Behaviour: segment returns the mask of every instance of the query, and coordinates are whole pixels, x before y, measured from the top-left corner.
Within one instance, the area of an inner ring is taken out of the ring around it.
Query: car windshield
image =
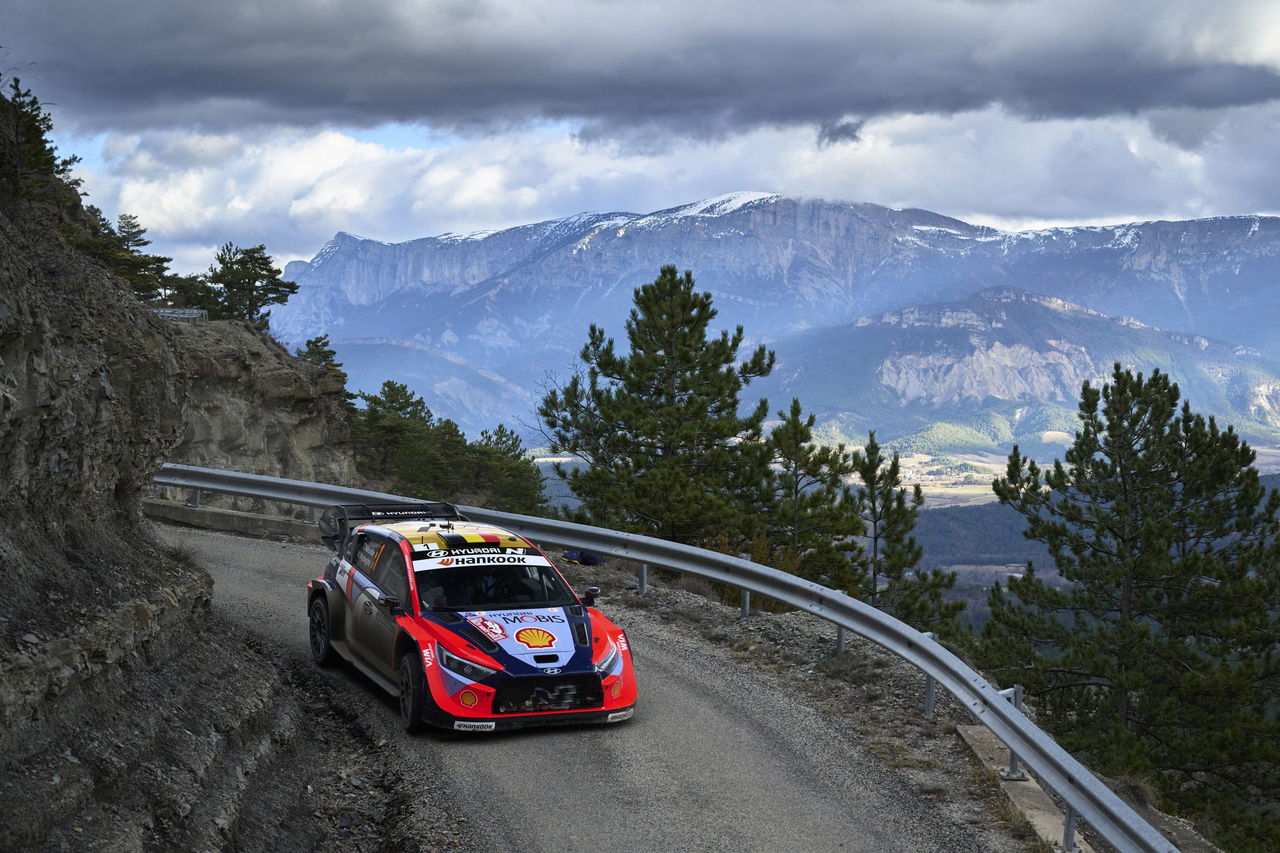
[[[554,568],[532,565],[469,565],[418,570],[415,577],[421,608],[459,610],[568,606],[579,603]]]

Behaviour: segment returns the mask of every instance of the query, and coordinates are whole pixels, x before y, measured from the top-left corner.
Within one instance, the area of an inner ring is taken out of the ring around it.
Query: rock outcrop
[[[275,341],[241,320],[176,325],[177,343],[195,378],[190,390],[182,437],[167,461],[329,484],[357,485],[358,477],[347,441],[348,420],[343,379],[337,372],[293,357]]]
[[[129,287],[78,248],[95,232],[75,187],[62,179],[36,119],[0,97],[0,571],[0,813],[6,815],[0,850],[210,850],[419,849],[413,838],[378,824],[395,795],[373,797],[342,783],[350,767],[369,778],[394,780],[394,768],[380,764],[373,740],[351,721],[306,710],[337,706],[323,685],[305,682],[298,670],[213,612],[211,576],[178,549],[153,541],[139,514],[141,496],[158,468],[189,431],[199,436],[190,459],[211,464],[253,460],[268,473],[339,479],[345,470],[318,449],[330,440],[322,411],[309,409],[308,396],[334,397],[323,369],[299,366],[243,327],[182,330],[139,306]],[[239,396],[233,386],[246,377],[254,377]]]

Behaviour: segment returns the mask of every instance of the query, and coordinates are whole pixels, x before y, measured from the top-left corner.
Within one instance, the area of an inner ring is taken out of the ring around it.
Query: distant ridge
[[[569,370],[591,321],[620,337],[634,287],[653,279],[664,263],[692,270],[700,287],[712,292],[724,326],[743,324],[750,339],[775,344],[783,363],[769,396],[806,388],[802,401],[851,427],[894,423],[899,435],[911,435],[941,421],[955,425],[951,404],[982,399],[980,361],[999,362],[997,344],[1024,347],[1035,363],[1019,373],[1011,361],[1001,382],[1046,392],[1044,399],[1018,401],[1055,406],[1079,392],[1063,390],[1120,354],[1138,369],[1187,367],[1187,387],[1231,419],[1245,415],[1259,436],[1270,436],[1275,377],[1269,357],[1280,356],[1280,287],[1275,286],[1280,250],[1280,218],[1242,217],[1005,232],[927,211],[741,191],[649,213],[587,213],[498,231],[443,235],[390,244],[339,233],[309,262],[292,262],[285,273],[302,287],[290,303],[272,312],[274,332],[292,343],[328,333],[358,387],[374,388],[386,377],[409,382],[439,415],[454,418],[469,432],[504,422],[533,426],[533,402],[547,373]],[[960,305],[981,290],[988,308],[1001,287],[1020,302],[1002,309],[1018,316],[1069,304],[1079,313],[969,333],[992,339],[965,352],[954,326],[938,327],[936,346],[905,320],[942,305]],[[876,330],[876,345],[861,359],[834,336],[824,346],[846,376],[860,376],[856,395],[845,382],[830,383],[850,404],[820,398],[814,376],[834,375],[829,365],[787,350],[822,332],[842,327],[851,341],[857,329]],[[1126,332],[1160,332],[1139,347]],[[939,381],[967,391],[947,395],[935,387]],[[353,341],[412,341],[413,348]],[[927,380],[925,389],[907,394],[905,383]],[[999,427],[988,430],[997,445],[1009,438]],[[1059,333],[1067,320],[1082,340]],[[1175,330],[1185,337],[1182,345],[1160,330]],[[890,337],[902,339],[896,360]]]

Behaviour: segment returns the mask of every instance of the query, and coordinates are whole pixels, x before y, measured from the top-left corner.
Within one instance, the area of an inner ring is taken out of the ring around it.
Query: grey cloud
[[[1028,117],[1090,117],[1179,108],[1210,109],[1280,99],[1280,73],[1271,68],[1200,56],[1194,40],[1205,6],[1192,0],[1135,0],[1125,3],[958,3],[930,0],[853,4],[800,0],[791,3],[663,0],[637,4],[607,0],[427,3],[285,0],[212,4],[204,0],[66,0],[24,5],[5,26],[14,60],[35,63],[23,76],[75,131],[195,126],[217,131],[256,125],[374,125],[391,121],[413,121],[470,133],[493,133],[539,119],[580,122],[584,140],[630,137],[643,149],[665,136],[712,139],[756,127],[818,125],[820,142],[843,139],[856,129],[843,117],[962,112],[995,104]],[[1151,21],[1165,23],[1156,39]]]
[[[854,142],[859,140],[865,121],[845,119],[837,121],[826,122],[819,126],[817,139],[819,147],[824,147],[845,142]]]

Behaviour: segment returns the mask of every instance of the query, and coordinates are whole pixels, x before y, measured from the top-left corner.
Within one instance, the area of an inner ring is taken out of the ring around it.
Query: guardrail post
[[[750,614],[750,591],[743,588],[741,595],[741,608],[740,617],[746,619]]]
[[[924,716],[931,717],[934,715],[936,702],[936,683],[934,679],[931,675],[926,674],[925,691],[921,710]],[[930,639],[934,638],[933,632],[924,632],[923,636]]]
[[[316,506],[308,506],[308,523],[316,523]]]
[[[1010,747],[1010,757],[1008,769],[999,772],[999,776],[1006,781],[1024,781],[1028,778],[1026,774],[1020,767],[1018,754]],[[1007,699],[1021,712],[1024,689],[1022,685],[1018,684],[1010,688],[999,691],[1001,696]]]
[[[1080,853],[1080,849],[1075,843],[1077,813],[1074,808],[1068,802],[1063,834],[1062,847],[1063,853]]]
[[[192,488],[190,494],[187,504],[188,506],[197,507],[201,506],[201,488]]]
[[[837,626],[836,643],[836,647],[835,652],[837,655],[842,654],[846,651],[846,645],[845,628],[842,626]]]
[[[647,591],[648,581],[648,564],[643,562],[639,564],[638,577],[638,583],[637,594],[641,596],[645,595]]]

